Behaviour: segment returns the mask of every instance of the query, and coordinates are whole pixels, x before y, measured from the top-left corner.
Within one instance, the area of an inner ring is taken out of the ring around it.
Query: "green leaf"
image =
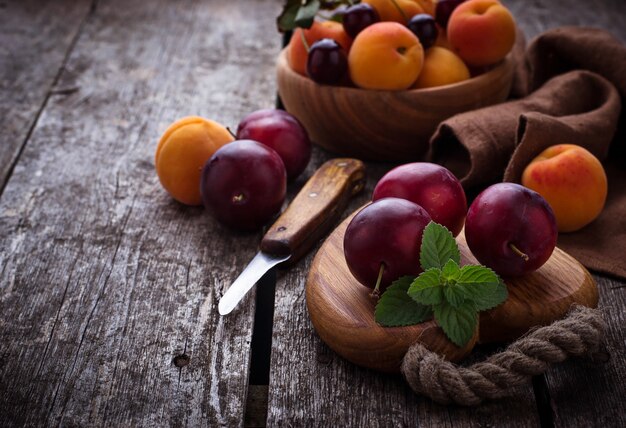
[[[310,28],[314,21],[316,15],[320,8],[320,0],[308,0],[305,4],[300,6],[295,17],[295,26],[303,28]]]
[[[441,271],[436,268],[431,268],[422,273],[413,281],[408,290],[408,295],[415,301],[420,304],[429,305],[438,304],[442,302],[443,298],[443,293],[441,281]]]
[[[471,302],[467,302],[456,308],[447,302],[443,302],[442,304],[434,306],[434,318],[441,327],[448,338],[459,347],[465,346],[473,336],[477,326],[478,320],[478,314],[474,306]]]
[[[489,296],[494,293],[500,282],[500,279],[496,273],[487,267],[472,265],[466,265],[461,268],[456,281],[467,299],[474,301]]]
[[[493,292],[493,293],[475,298],[473,301],[477,310],[479,311],[483,311],[494,308],[504,302],[508,297],[508,293],[506,284],[504,282],[500,281]]]
[[[443,279],[446,281],[452,281],[456,282],[457,281],[461,271],[459,265],[453,259],[449,259],[443,267],[442,272]]]
[[[451,306],[457,307],[461,306],[466,299],[466,297],[462,289],[458,285],[454,284],[444,285],[443,290],[445,299]]]
[[[421,305],[413,300],[408,296],[407,291],[414,278],[406,276],[393,282],[381,296],[376,306],[375,313],[376,322],[385,327],[413,325],[424,321],[432,316],[432,309],[428,306]]]
[[[458,247],[454,238],[448,229],[443,226],[431,221],[424,230],[422,240],[420,256],[420,262],[422,269],[426,270],[432,268],[442,269],[449,259],[454,260],[458,265],[460,262],[460,253]]]
[[[278,31],[281,32],[290,31],[296,28],[296,22],[295,24],[296,17],[301,5],[301,0],[287,0],[280,15],[279,15],[277,19],[277,23]]]

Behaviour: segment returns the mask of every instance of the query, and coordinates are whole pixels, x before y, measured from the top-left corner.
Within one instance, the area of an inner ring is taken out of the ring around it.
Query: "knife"
[[[305,254],[318,240],[322,238],[337,221],[346,207],[351,197],[363,189],[365,178],[365,168],[363,162],[349,158],[330,159],[320,167],[306,183],[287,208],[265,234],[260,244],[260,250],[219,301],[218,310],[221,315],[229,314],[262,276],[273,267],[282,262],[293,263]]]

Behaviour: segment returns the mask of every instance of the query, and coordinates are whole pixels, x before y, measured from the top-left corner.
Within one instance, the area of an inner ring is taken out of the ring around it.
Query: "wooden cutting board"
[[[337,227],[324,243],[314,258],[306,283],[306,298],[309,315],[318,334],[327,345],[341,356],[358,365],[386,372],[398,372],[403,357],[410,346],[418,340],[429,349],[443,355],[451,361],[457,361],[468,355],[476,342],[501,342],[512,341],[527,332],[529,328],[550,323],[564,317],[573,302],[596,308],[598,301],[598,292],[595,282],[586,269],[574,258],[557,248],[547,263],[538,270],[526,276],[512,279],[504,278],[509,290],[508,300],[495,309],[481,313],[479,323],[479,333],[465,348],[461,349],[448,340],[441,329],[432,320],[413,326],[388,328],[379,326],[374,319],[375,301],[370,298],[371,289],[362,286],[350,273],[343,254],[343,237],[348,224],[355,212]],[[457,238],[461,253],[461,264],[478,264],[469,250],[462,231]]]

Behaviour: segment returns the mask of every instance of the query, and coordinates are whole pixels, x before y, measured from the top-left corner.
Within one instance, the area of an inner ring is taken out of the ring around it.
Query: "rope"
[[[530,332],[510,345],[503,351],[493,355],[484,361],[465,368],[445,360],[437,354],[426,349],[423,345],[416,343],[410,347],[402,362],[401,371],[411,387],[416,393],[430,397],[434,401],[441,404],[454,403],[467,406],[480,404],[484,399],[497,399],[512,395],[514,388],[528,383],[531,377],[545,372],[552,363],[562,362],[570,356],[581,356],[597,354],[603,340],[606,325],[601,316],[600,311],[581,306],[574,306],[565,318]]]

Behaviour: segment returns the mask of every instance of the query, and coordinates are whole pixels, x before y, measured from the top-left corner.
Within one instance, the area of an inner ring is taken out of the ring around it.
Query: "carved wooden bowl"
[[[427,152],[429,139],[440,122],[456,114],[502,102],[508,97],[513,77],[513,62],[510,56],[489,71],[460,83],[434,88],[399,91],[378,91],[355,88],[320,85],[292,70],[288,65],[286,49],[279,56],[277,64],[277,77],[278,91],[286,109],[300,120],[308,131],[313,142],[339,155],[379,161],[408,161],[420,159]]]

